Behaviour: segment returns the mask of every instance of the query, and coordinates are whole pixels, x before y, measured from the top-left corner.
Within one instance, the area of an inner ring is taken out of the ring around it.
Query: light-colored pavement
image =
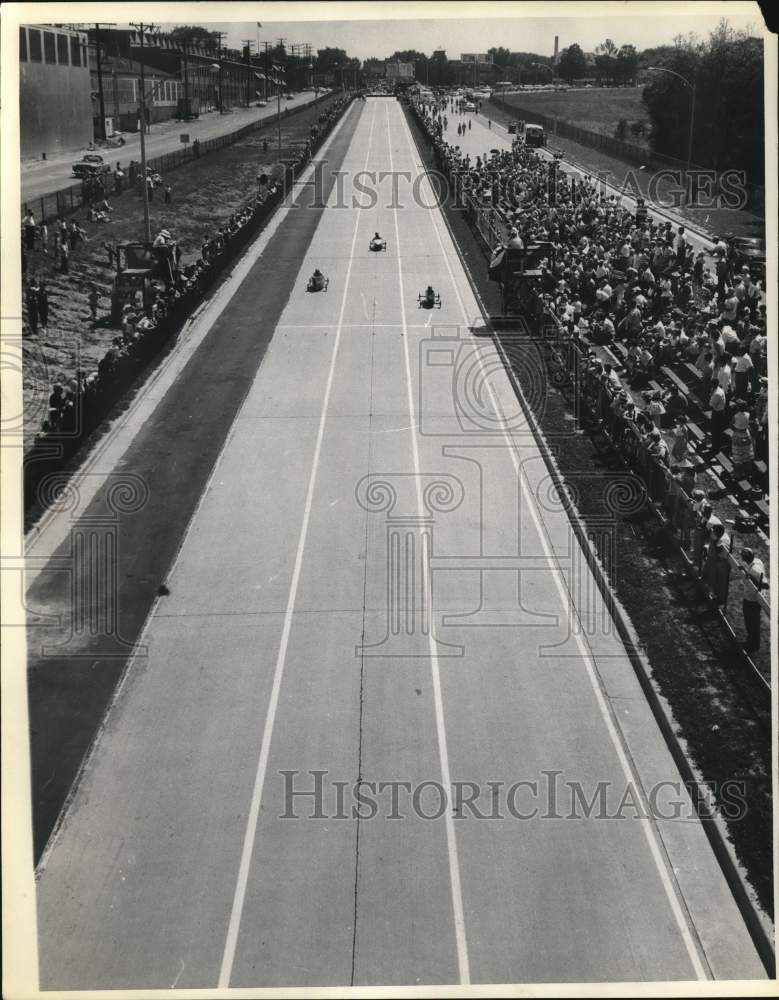
[[[572,783],[613,817],[625,799],[680,780],[570,529],[492,343],[469,332],[480,313],[440,213],[411,201],[408,182],[429,205],[433,200],[399,104],[384,98],[366,103],[343,169],[396,172],[401,207],[389,207],[392,177],[381,182],[379,203],[361,210],[339,204],[337,189],[301,262],[295,287],[167,580],[171,595],[158,602],[143,635],[150,656],[133,664],[38,878],[40,980],[46,989],[288,986],[762,978],[759,961],[699,824],[694,818],[641,820],[629,806],[618,819],[572,811]],[[436,785],[455,782],[485,818],[477,819],[467,802],[450,801],[439,818]],[[418,309],[417,293],[429,283],[441,294],[441,310]],[[327,292],[307,294],[305,281],[316,266],[331,277]],[[320,771],[323,795],[318,819],[311,799],[286,793],[313,787]],[[369,254],[368,241],[376,229],[389,241],[387,253]],[[357,781],[366,804],[353,816]]]
[[[209,112],[190,122],[168,121],[153,124],[146,138],[146,156],[150,158],[181,149],[181,134],[188,134],[192,143],[197,138],[202,142],[235,131],[252,122],[275,118],[278,110],[277,101],[273,100],[265,108],[249,108],[237,107],[228,113]],[[21,185],[22,200],[31,200],[80,182],[72,173],[72,166],[87,150],[58,154],[45,160],[28,160],[23,162]],[[118,148],[107,148],[95,150],[114,168],[117,162],[127,165],[132,159],[140,161],[140,134],[124,133],[126,144]],[[294,100],[281,99],[281,112],[310,103],[316,98],[313,90],[294,95]]]

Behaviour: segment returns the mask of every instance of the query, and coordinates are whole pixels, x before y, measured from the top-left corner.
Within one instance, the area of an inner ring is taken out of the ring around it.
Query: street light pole
[[[697,75],[694,75],[692,81],[676,71],[663,67],[656,67],[652,66],[648,67],[648,71],[664,72],[681,80],[686,86],[690,88],[691,94],[690,120],[688,140],[687,159],[686,163],[685,176],[689,175],[691,165],[692,149],[694,130],[695,108],[697,81]]]

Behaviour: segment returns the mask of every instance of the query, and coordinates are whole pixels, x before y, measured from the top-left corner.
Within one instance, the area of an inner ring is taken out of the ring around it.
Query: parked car
[[[766,246],[764,240],[753,237],[737,236],[731,233],[726,233],[722,238],[729,248],[729,256],[734,267],[740,268],[746,265],[754,277],[759,280],[764,280],[766,275]]]
[[[83,179],[89,177],[93,177],[107,172],[111,169],[105,162],[102,156],[96,153],[87,153],[78,161],[72,165],[73,174],[77,177]]]
[[[259,100],[255,103],[257,107],[266,107],[268,104],[267,100]]]

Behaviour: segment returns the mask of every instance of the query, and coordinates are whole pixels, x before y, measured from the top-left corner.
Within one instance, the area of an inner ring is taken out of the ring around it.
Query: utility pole
[[[277,120],[278,142],[278,150],[279,162],[281,159],[281,150],[282,146],[281,129],[281,85],[283,78],[281,75],[283,72],[283,67],[279,66],[278,68],[279,78],[279,83],[277,91]]]
[[[189,91],[188,86],[188,64],[186,46],[186,42],[182,43],[183,66],[184,88],[184,113],[186,120],[189,120],[190,116]]]
[[[262,44],[264,51],[264,73],[265,77],[264,86],[264,98],[267,102],[268,96],[268,85],[270,81],[269,54],[270,56],[271,44],[267,41],[263,41]]]
[[[96,57],[96,61],[98,81],[99,107],[100,121],[98,133],[98,137],[102,138],[105,142],[107,138],[105,120],[105,111],[103,81],[101,62],[100,37],[99,30],[100,24],[96,22],[95,27]]]
[[[249,39],[244,39],[243,42],[246,54],[247,72],[247,85],[246,96],[247,108],[249,108],[251,103],[250,97],[251,75],[251,48],[255,42]]]
[[[220,115],[224,113],[223,88],[223,78],[222,55],[223,49],[222,44],[222,40],[226,33],[221,31],[212,33],[218,37],[217,48],[218,74],[218,109]]]
[[[140,34],[140,50],[141,92],[140,96],[141,110],[141,130],[140,135],[144,220],[145,241],[150,244],[151,240],[148,194],[145,140],[146,122],[144,56],[143,52],[144,34],[147,31],[151,33],[156,29],[156,24],[130,23]]]

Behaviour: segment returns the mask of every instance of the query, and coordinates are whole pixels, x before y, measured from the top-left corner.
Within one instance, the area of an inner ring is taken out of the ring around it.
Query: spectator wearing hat
[[[765,580],[765,570],[762,561],[756,557],[752,549],[744,546],[741,553],[741,562],[743,574],[742,604],[746,637],[746,641],[742,646],[749,656],[754,655],[760,648],[761,614],[761,607],[758,598],[761,591],[767,587]]]

